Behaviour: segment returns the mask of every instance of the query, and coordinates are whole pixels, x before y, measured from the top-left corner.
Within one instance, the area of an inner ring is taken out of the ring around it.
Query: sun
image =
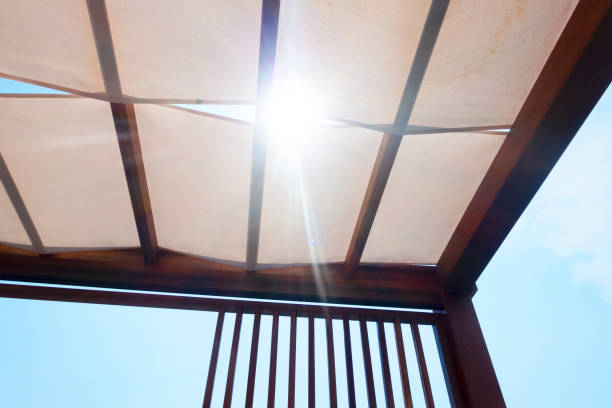
[[[307,88],[293,84],[285,84],[281,86],[275,86],[263,106],[263,124],[267,130],[269,142],[288,152],[296,152],[308,142],[309,137],[321,122],[321,102],[314,93]]]

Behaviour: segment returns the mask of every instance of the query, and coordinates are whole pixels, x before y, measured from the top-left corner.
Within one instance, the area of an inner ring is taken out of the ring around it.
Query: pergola
[[[0,94],[0,177],[5,189],[0,191],[0,280],[86,287],[82,288],[0,284],[0,296],[6,297],[209,310],[227,310],[304,316],[431,324],[435,325],[452,401],[457,406],[504,406],[504,402],[471,301],[478,278],[612,79],[612,4],[609,0],[471,1],[445,0],[384,2],[264,0],[232,1],[59,0],[44,2],[2,0],[0,76],[61,91],[54,94]],[[274,135],[264,109],[275,90],[297,86],[316,96],[321,120],[305,130],[298,111],[279,136]],[[214,300],[184,296],[197,294],[277,300],[431,309],[434,314],[379,311]],[[253,107],[252,119],[237,118],[230,110]],[[148,294],[90,288],[161,292]],[[213,113],[206,107],[221,105],[223,113]]]

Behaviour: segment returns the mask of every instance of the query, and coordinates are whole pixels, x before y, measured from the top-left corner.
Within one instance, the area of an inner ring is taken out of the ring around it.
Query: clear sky
[[[612,163],[608,158],[612,153],[612,90],[608,90],[481,277],[474,301],[506,401],[510,407],[612,407],[612,377],[608,373],[612,362],[612,329],[610,323],[612,312]],[[216,318],[214,313],[5,299],[0,299],[0,362],[0,407],[169,407],[199,407],[201,403]],[[271,319],[265,316],[262,321],[259,362],[256,379],[256,406],[264,405]],[[449,406],[443,395],[443,384],[430,329],[423,327],[422,334],[437,406]],[[299,320],[298,326],[297,406],[306,406],[306,321]],[[286,401],[288,338],[280,337],[277,400]],[[233,316],[228,316],[223,332],[219,371],[227,370]],[[236,386],[246,388],[246,364],[250,343],[240,342]],[[362,362],[355,360],[358,406],[366,406]],[[31,87],[0,80],[0,92],[41,92]],[[326,360],[323,336],[316,335],[317,367],[324,367]],[[317,401],[322,403],[327,397],[327,378],[317,375]],[[254,319],[246,315],[243,321],[243,338],[249,338]],[[409,370],[413,384],[418,381],[414,356],[409,354]],[[212,401],[219,407],[223,397],[217,386]],[[413,386],[417,406],[423,406],[421,391]],[[344,367],[338,365],[339,388],[343,389]],[[341,339],[339,322],[334,322],[335,339]],[[280,321],[281,333],[287,332],[288,318]],[[395,389],[398,374],[396,365],[391,365]],[[408,350],[412,346],[409,331],[404,330]],[[336,355],[343,355],[343,343],[336,344]],[[379,357],[373,352],[374,370],[380,365]],[[323,330],[323,321],[317,321],[316,334]],[[245,401],[236,393],[233,406]],[[370,343],[377,344],[370,325]],[[376,388],[381,388],[380,374],[376,374]],[[340,394],[339,403],[347,402],[345,395]],[[353,338],[353,349],[361,346]],[[394,362],[393,348],[388,349]]]

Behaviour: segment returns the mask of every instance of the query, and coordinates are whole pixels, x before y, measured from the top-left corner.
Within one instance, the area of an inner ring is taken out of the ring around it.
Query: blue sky
[[[612,378],[607,371],[612,364],[612,324],[612,270],[612,162],[608,159],[612,152],[612,90],[608,90],[481,277],[474,301],[503,392],[509,406],[524,407],[607,407],[612,406]],[[5,299],[0,299],[0,362],[0,407],[136,407],[199,407],[201,403],[216,318],[214,313]],[[265,316],[262,321],[259,362],[256,379],[256,406],[264,404],[267,370],[267,337],[271,329],[271,318]],[[438,406],[447,406],[443,392],[443,384],[430,330],[422,327],[424,344]],[[304,406],[306,387],[306,321],[298,321],[298,406]],[[286,401],[288,338],[281,338],[279,345],[279,371],[277,389],[277,400]],[[246,361],[250,344],[240,343],[236,383],[240,387],[246,387]],[[365,403],[362,361],[355,361],[359,406]],[[317,402],[323,402],[327,396],[327,378],[317,375]],[[0,80],[0,92],[19,92],[34,88]],[[326,365],[323,337],[316,335],[317,367]],[[223,341],[218,370],[227,370],[229,341]],[[249,338],[254,319],[245,315],[243,322],[243,338]],[[230,337],[234,322],[230,314],[224,328],[223,339]],[[416,362],[409,352],[409,371],[416,385]],[[422,406],[422,392],[413,385],[417,406]],[[407,350],[412,346],[409,330],[404,330]],[[217,388],[212,400],[218,405],[223,397]],[[334,323],[335,339],[341,339],[339,322]],[[288,319],[280,319],[281,333],[288,328]],[[338,365],[340,388],[344,377],[343,365]],[[343,355],[343,343],[336,343],[336,355]],[[376,347],[376,338],[370,325],[370,342]],[[323,321],[316,321],[316,334],[323,330]],[[380,366],[379,357],[373,352],[374,369]],[[243,399],[237,392],[233,401],[237,407]],[[392,364],[391,370],[397,381],[397,366]],[[353,336],[353,349],[360,347]],[[375,384],[380,389],[380,373]],[[393,348],[388,349],[394,362]]]

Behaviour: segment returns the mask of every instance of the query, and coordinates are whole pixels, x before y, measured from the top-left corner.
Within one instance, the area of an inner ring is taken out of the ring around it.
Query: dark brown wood
[[[275,404],[276,380],[277,364],[278,348],[279,314],[277,310],[273,314],[273,320],[271,338],[270,365],[269,373],[268,396],[268,408],[274,408]]]
[[[276,46],[278,34],[278,26],[280,7],[280,0],[263,0],[260,39],[259,62],[257,96],[256,123],[252,145],[251,178],[249,201],[249,211],[246,261],[247,270],[254,271],[257,265],[263,195],[266,155],[266,132],[262,124],[264,114],[262,107],[266,102],[272,86],[276,53]]]
[[[335,361],[334,339],[333,334],[333,330],[332,319],[329,315],[325,317],[326,329],[327,350],[328,370],[329,388],[330,402],[330,408],[337,408],[337,393],[336,384]]]
[[[291,313],[290,332],[290,344],[289,367],[288,390],[288,408],[295,408],[295,387],[296,365],[296,340],[297,322],[297,318],[296,313]]]
[[[113,102],[113,98],[121,98],[122,92],[107,12],[104,0],[86,0],[106,93],[111,101],[111,110],[118,139],[120,151],[138,233],[145,263],[151,264],[157,261],[157,240],[141,150],[135,113],[133,104],[129,104]]]
[[[435,267],[412,267],[386,266],[382,267],[361,265],[351,281],[347,282],[344,277],[344,269],[341,263],[335,264],[273,268],[259,270],[257,274],[250,274],[240,267],[161,250],[159,261],[154,265],[143,265],[140,250],[89,251],[68,253],[57,253],[50,259],[41,259],[31,253],[4,245],[0,245],[0,279],[6,280],[110,288],[239,297],[250,297],[275,300],[316,301],[377,306],[412,307],[442,309],[442,300],[439,279],[435,273]],[[321,297],[320,285],[326,288],[326,298]]]
[[[439,262],[439,271],[450,291],[466,293],[473,291],[475,282],[541,185],[611,81],[612,76],[612,3],[608,0],[582,0],[578,4],[522,107],[509,134],[506,138],[464,214],[442,255]]]
[[[253,328],[251,345],[247,386],[245,405],[245,407],[249,408],[253,406],[254,391],[256,372],[260,331],[261,311],[257,310],[254,315],[254,323]]]
[[[304,316],[312,315],[318,317],[332,316],[332,318],[341,318],[345,316],[359,316],[367,321],[377,321],[380,317],[385,321],[392,321],[396,318],[403,322],[417,322],[430,325],[434,324],[441,318],[439,313],[424,313],[420,312],[354,308],[348,307],[334,307],[319,305],[296,304],[280,302],[249,301],[190,296],[185,296],[104,290],[105,291],[22,284],[8,284],[0,283],[0,297],[20,299],[28,299],[111,305],[145,307],[189,310],[216,311],[223,307],[226,312],[235,312],[239,310],[249,313],[254,313],[257,309],[267,314],[276,313],[283,316],[297,315]]]
[[[227,377],[225,390],[224,405],[223,403],[224,408],[230,408],[234,389],[235,370],[236,368],[238,348],[240,337],[243,310],[237,310],[233,333],[231,349],[229,364]]]
[[[443,316],[433,327],[437,346],[443,372],[447,389],[448,396],[452,407],[463,407],[467,406],[465,402],[464,392],[467,388],[458,367],[458,363],[455,349],[452,340],[448,326],[447,316]]]
[[[362,319],[359,320],[362,348],[362,354],[363,358],[365,375],[366,379],[366,385],[367,397],[369,402],[369,406],[374,408],[377,406],[376,399],[372,367],[371,356],[368,333],[366,321]]]
[[[308,404],[309,408],[315,408],[315,353],[314,336],[314,318],[311,314],[308,317]]]
[[[458,379],[455,387],[462,387],[465,406],[474,407],[506,407],[503,397],[471,299],[469,295],[459,295],[449,294],[445,296],[446,314],[446,319],[441,320],[439,335],[443,337],[446,349],[444,353],[445,361],[453,364],[458,374],[453,377]],[[452,348],[452,353],[447,352]]]
[[[360,261],[378,208],[402,139],[402,134],[385,133],[383,137],[371,175],[346,257],[345,265],[347,272],[347,277],[351,278],[353,273]],[[448,6],[448,0],[436,0],[432,2],[404,90],[393,125],[394,128],[404,130],[407,125],[419,91],[429,61]]]
[[[356,400],[355,389],[353,364],[352,355],[352,349],[350,332],[349,321],[348,317],[344,316],[343,321],[344,343],[345,352],[345,356],[347,379],[347,388],[348,394],[349,408],[356,408]]]
[[[434,408],[434,402],[425,358],[422,345],[418,324],[414,323],[410,323],[413,339],[421,380],[424,395],[427,408]]]
[[[124,104],[110,103],[119,143],[120,150],[137,229],[145,262],[150,265],[158,260],[157,240],[149,194],[147,184],[135,115],[134,106],[130,104]]]
[[[34,251],[40,254],[46,252],[39,234],[32,219],[15,182],[1,153],[0,154],[0,179],[18,217],[29,239]]]
[[[202,408],[210,408],[215,377],[219,353],[220,343],[225,314],[224,309],[219,309],[215,331],[209,366]]]
[[[384,322],[381,318],[377,323],[378,338],[379,342],[379,347],[382,370],[384,391],[386,402],[388,408],[394,408],[395,406],[393,395],[393,389],[391,380],[391,376],[389,362],[389,358],[387,348],[386,337],[384,329]]]
[[[398,358],[398,362],[400,370],[401,379],[404,402],[405,408],[413,408],[413,403],[411,394],[409,378],[408,374],[404,343],[403,336],[401,329],[401,323],[399,319],[395,319],[393,323],[394,325],[395,338]]]

